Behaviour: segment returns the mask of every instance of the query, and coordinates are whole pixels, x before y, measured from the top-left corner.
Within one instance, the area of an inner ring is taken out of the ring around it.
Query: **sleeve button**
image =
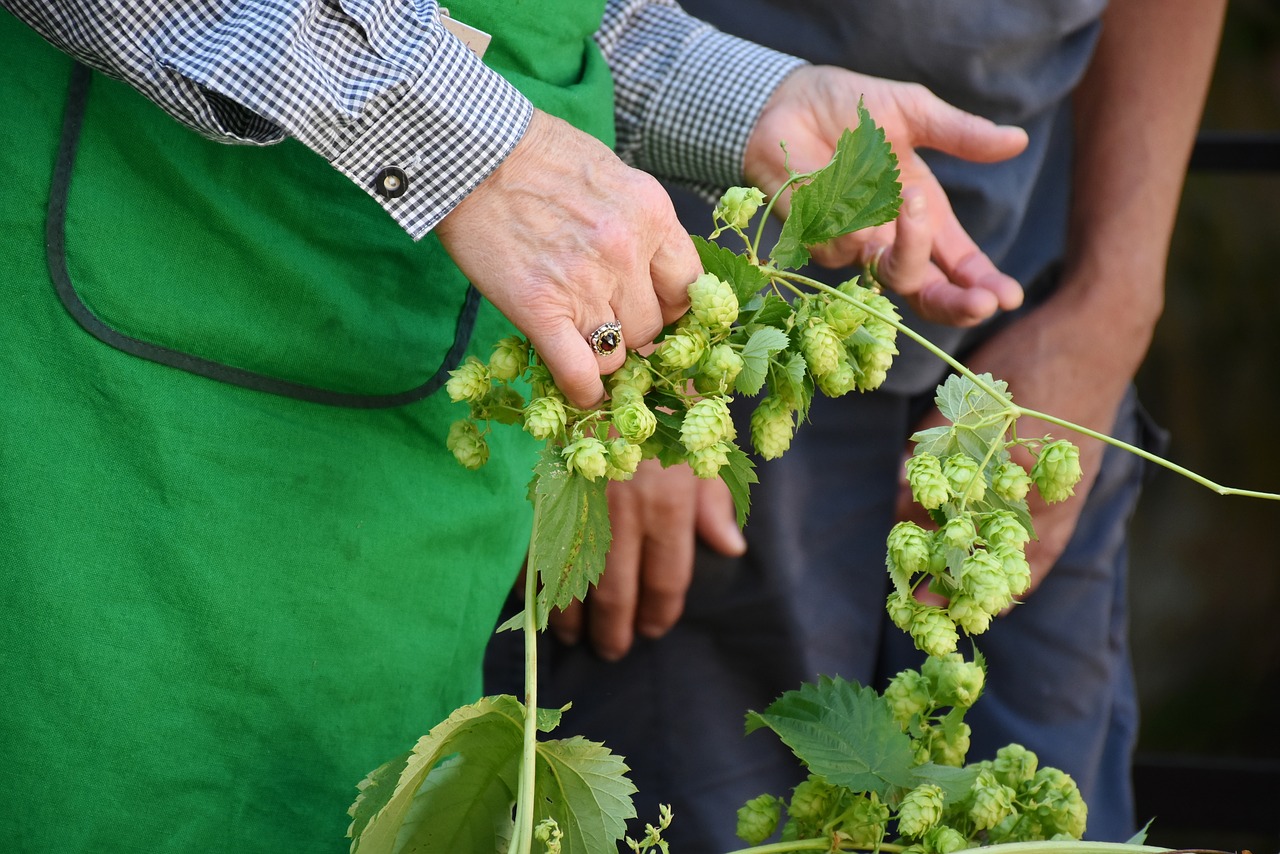
[[[401,196],[407,190],[408,180],[404,171],[396,167],[386,167],[377,174],[374,180],[374,190],[380,196],[387,199],[392,199]]]

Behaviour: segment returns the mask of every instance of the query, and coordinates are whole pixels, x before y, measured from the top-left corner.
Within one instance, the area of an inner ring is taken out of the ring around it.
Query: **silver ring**
[[[616,321],[610,321],[600,325],[587,338],[595,354],[603,356],[609,355],[616,351],[622,343],[621,324]]]

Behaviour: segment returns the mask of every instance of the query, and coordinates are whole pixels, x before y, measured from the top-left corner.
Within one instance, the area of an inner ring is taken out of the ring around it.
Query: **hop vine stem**
[[[1221,495],[1231,495],[1280,501],[1280,494],[1225,486],[1156,454],[1111,436],[1050,414],[1016,405],[1010,398],[932,342],[891,315],[878,310],[820,281],[792,272],[766,266],[762,268],[772,279],[798,284],[846,301],[895,328],[900,333],[912,339],[993,398],[1001,402],[1014,418],[1029,417],[1047,422],[1125,450],[1139,457],[1176,473]]]
[[[525,602],[523,627],[525,662],[525,689],[523,742],[518,781],[518,792],[514,831],[509,849],[509,854],[532,854],[535,793],[535,768],[537,744],[537,606],[537,574],[534,570],[534,540],[531,540],[525,578]]]

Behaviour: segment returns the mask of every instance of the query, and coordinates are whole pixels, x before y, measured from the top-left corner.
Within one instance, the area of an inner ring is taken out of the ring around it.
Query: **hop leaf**
[[[927,453],[916,453],[906,461],[907,478],[915,501],[927,510],[937,509],[950,498],[950,487],[947,479],[943,476],[940,463],[937,457]]]
[[[489,454],[489,449],[486,441],[480,434],[474,422],[468,419],[463,419],[452,423],[446,442],[447,447],[461,465],[472,470],[482,467],[487,461]]]
[[[453,402],[467,401],[472,402],[479,402],[488,394],[491,384],[488,367],[475,356],[468,356],[466,360],[457,368],[450,372],[450,378],[446,383],[446,390]]]
[[[778,458],[789,448],[793,436],[794,426],[793,413],[781,397],[776,395],[768,395],[762,400],[753,413],[750,421],[752,445],[758,455],[766,460]]]
[[[1041,450],[1031,472],[1031,477],[1044,500],[1049,503],[1055,503],[1064,500],[1074,494],[1074,487],[1082,477],[1078,448],[1066,439],[1047,443]]]
[[[716,396],[702,399],[687,410],[681,424],[680,433],[681,442],[692,454],[708,448],[723,440],[732,440],[736,434],[727,403],[727,398]]]
[[[750,845],[760,845],[775,832],[780,817],[782,802],[771,794],[763,794],[750,800],[737,811],[737,820],[736,835]]]
[[[943,812],[943,790],[937,785],[927,783],[916,787],[905,795],[898,810],[899,832],[908,837],[921,837],[941,820]]]
[[[566,446],[561,453],[570,472],[576,472],[589,480],[594,480],[604,476],[608,467],[605,444],[595,437],[588,436],[579,439]]]
[[[545,441],[559,434],[565,428],[567,417],[564,406],[557,397],[538,397],[531,401],[524,411],[524,429],[536,439]]]

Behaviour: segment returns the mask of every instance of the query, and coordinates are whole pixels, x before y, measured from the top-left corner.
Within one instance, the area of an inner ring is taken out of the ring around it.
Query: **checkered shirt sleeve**
[[[437,1],[369,0],[93,0],[0,0],[1,4],[74,58],[132,85],[174,117],[205,135],[224,142],[263,145],[293,137],[314,150],[376,199],[416,239],[425,234],[501,162],[522,137],[533,111],[529,101],[442,26]],[[683,13],[671,0],[610,0],[598,40],[616,76],[620,153],[634,165],[708,190],[740,181],[742,152],[756,114],[777,83],[798,61],[723,34]],[[404,179],[389,193],[382,177],[389,166],[399,169]]]

